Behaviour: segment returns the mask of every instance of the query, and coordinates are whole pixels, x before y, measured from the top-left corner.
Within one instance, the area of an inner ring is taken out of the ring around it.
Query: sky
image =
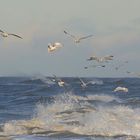
[[[26,0],[22,1],[16,0],[0,0],[0,16],[1,20],[0,25],[0,29],[6,32],[18,34],[23,37],[23,39],[19,39],[10,35],[7,39],[0,36],[0,76],[30,76],[38,74],[49,76],[54,74],[58,76],[70,76],[93,77],[126,77],[130,76],[125,71],[140,72],[140,33],[140,0]],[[94,68],[84,69],[85,66],[95,65],[95,61],[89,62],[87,60],[92,54],[100,57],[108,55],[114,55],[114,60],[108,63],[105,68]],[[71,38],[63,33],[64,29],[65,30],[77,36],[83,36],[91,34],[95,37],[82,40],[79,44],[75,44]],[[63,47],[49,54],[47,50],[48,43],[52,43],[55,42],[59,42],[63,44]],[[126,60],[128,63],[123,65],[117,72],[114,68],[124,63]]]

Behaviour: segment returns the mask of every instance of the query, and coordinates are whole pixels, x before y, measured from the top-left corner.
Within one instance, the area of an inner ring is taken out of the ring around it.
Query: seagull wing
[[[96,68],[97,67],[105,67],[105,65],[92,65],[92,67]]]
[[[0,30],[1,33],[4,33],[4,31]]]
[[[53,73],[53,76],[57,82],[62,81],[62,80],[55,75]]]
[[[79,77],[80,82],[84,85],[85,85],[85,82],[80,78]]]
[[[85,84],[88,85],[92,83],[92,81],[89,81]]]
[[[23,38],[15,34],[9,34],[7,35],[12,35],[19,38],[23,39]]]
[[[71,37],[75,39],[76,37],[73,35],[64,30],[64,33],[71,36]]]
[[[104,59],[107,60],[113,60],[113,57],[115,56],[110,55],[109,56],[105,56]]]
[[[98,58],[99,57],[94,56],[90,56],[87,60],[89,61],[92,60],[96,60],[97,62]]]
[[[87,36],[85,36],[78,39],[80,40],[85,39],[93,36],[94,35],[89,35]]]
[[[63,47],[63,45],[61,43],[57,42],[56,42],[52,45],[55,47],[60,48],[58,47]]]

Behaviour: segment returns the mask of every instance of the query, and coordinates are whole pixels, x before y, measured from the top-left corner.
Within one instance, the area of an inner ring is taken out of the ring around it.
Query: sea
[[[79,77],[85,82],[89,82],[88,87],[83,88],[78,77],[61,77],[65,82],[65,86],[59,86],[57,82],[51,79],[52,77],[9,77],[0,77],[0,140],[140,140],[140,78],[97,78]],[[115,92],[113,90],[118,87],[124,87],[128,88],[128,92],[119,91]]]

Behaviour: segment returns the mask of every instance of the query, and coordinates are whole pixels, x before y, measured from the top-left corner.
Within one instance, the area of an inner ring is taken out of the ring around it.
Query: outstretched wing
[[[107,60],[113,60],[114,55],[113,57],[113,55],[108,55],[110,56],[105,56],[104,59]]]
[[[9,34],[7,35],[12,35],[19,38],[24,39],[22,37],[15,34]]]
[[[89,81],[85,84],[87,85],[92,84],[92,81]]]
[[[80,81],[84,86],[85,84],[85,83],[82,79],[78,77]]]
[[[96,60],[97,62],[98,58],[99,57],[93,56],[89,56],[91,57],[87,59],[88,61],[92,60]]]
[[[56,42],[52,45],[57,48],[62,47],[64,46],[60,43],[58,42]]]
[[[71,37],[75,39],[76,37],[73,35],[64,30],[64,33],[71,36]]]
[[[105,65],[92,65],[92,67],[96,68],[97,67],[105,67]]]
[[[53,73],[53,76],[56,82],[63,81],[55,75]]]
[[[91,37],[93,37],[93,35],[90,35],[86,36],[79,38],[79,40],[85,39]]]
[[[1,33],[4,33],[4,31],[0,30]]]

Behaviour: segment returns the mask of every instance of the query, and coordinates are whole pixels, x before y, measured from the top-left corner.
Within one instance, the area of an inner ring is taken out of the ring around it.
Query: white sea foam
[[[98,79],[93,79],[91,82],[91,84],[95,85],[95,84],[99,85],[103,85],[104,84],[102,80]]]
[[[87,99],[90,100],[96,100],[105,102],[109,102],[114,101],[120,102],[122,101],[118,98],[117,97],[103,94],[98,95],[98,94],[93,95],[91,94],[89,95],[87,95]]]
[[[47,135],[52,135],[58,133],[65,132],[65,131],[81,135],[93,135],[108,136],[129,135],[133,136],[140,137],[140,108],[134,109],[131,108],[127,106],[119,106],[121,105],[113,106],[100,106],[95,109],[92,104],[87,101],[88,100],[82,100],[84,101],[80,102],[80,97],[82,96],[78,96],[68,93],[66,94],[60,95],[55,97],[55,101],[53,103],[49,104],[38,104],[36,107],[35,113],[33,118],[29,120],[11,121],[8,122],[4,124],[3,130],[5,135],[13,135],[34,134],[38,134],[42,135],[44,133]],[[99,100],[106,96],[107,95],[101,95],[101,98],[99,98],[100,95],[94,95],[90,97],[97,99],[98,98]],[[116,99],[115,98],[115,97],[107,96],[108,101]],[[86,96],[85,99],[87,99]]]

